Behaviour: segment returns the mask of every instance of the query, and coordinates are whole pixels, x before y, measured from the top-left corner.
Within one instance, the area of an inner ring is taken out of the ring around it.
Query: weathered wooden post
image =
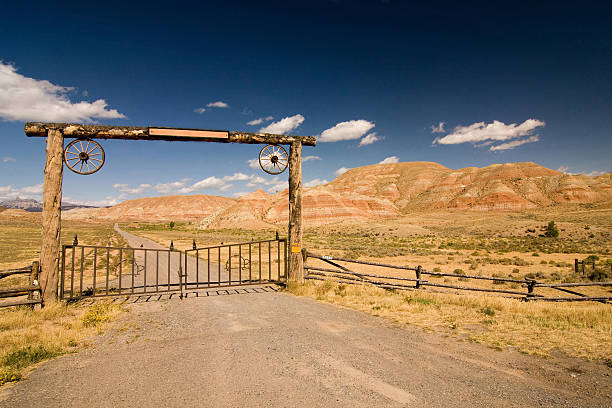
[[[60,130],[49,129],[47,134],[46,155],[46,162],[44,172],[43,205],[42,220],[42,242],[40,256],[40,264],[41,268],[40,281],[43,302],[57,301],[57,292],[59,272],[61,219],[62,184],[63,172],[63,135]]]
[[[293,282],[304,282],[303,257],[301,252],[302,238],[302,173],[301,160],[302,144],[300,140],[291,142],[289,157],[289,229],[288,233],[289,237],[289,260],[288,281]]]
[[[579,272],[579,262],[577,258],[575,258],[574,266],[575,272],[575,274],[578,274]]]
[[[416,276],[415,289],[419,289],[420,288],[420,284],[422,273],[422,266],[420,265],[418,265],[415,271],[416,272]]]

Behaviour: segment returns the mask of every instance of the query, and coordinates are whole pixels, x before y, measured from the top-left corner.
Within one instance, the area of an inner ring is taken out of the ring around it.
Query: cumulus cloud
[[[264,121],[268,122],[267,121],[273,120],[273,116],[268,116],[266,117],[261,117],[247,122],[247,125],[249,125],[253,126],[258,125],[264,122]]]
[[[337,169],[334,173],[336,177],[341,175],[347,172],[347,171],[351,169],[346,167],[342,167],[338,169]]]
[[[481,147],[498,142],[504,142],[526,136],[530,136],[521,140],[516,143],[511,142],[493,146],[488,150],[492,151],[507,150],[526,143],[538,142],[537,135],[532,136],[535,129],[545,126],[545,122],[535,119],[528,119],[519,125],[512,123],[507,125],[500,121],[494,121],[488,124],[484,122],[478,122],[468,126],[457,126],[452,133],[442,137],[436,137],[432,144],[452,144],[471,143],[477,147]]]
[[[114,184],[112,187],[120,191],[121,192],[123,192],[131,194],[137,194],[142,192],[152,187],[152,185],[148,184],[141,184],[137,187],[131,188],[126,184]]]
[[[2,161],[5,163],[12,162],[16,162],[16,159],[12,157],[8,156],[4,156],[3,158],[2,156]]]
[[[202,113],[206,112],[206,108],[201,107],[199,108],[194,109],[194,112],[200,114],[204,114]]]
[[[211,108],[229,108],[229,105],[226,103],[222,101],[217,101],[215,102],[211,102],[206,105],[206,107]]]
[[[491,151],[501,151],[513,149],[521,145],[529,143],[533,143],[539,141],[539,135],[535,135],[527,138],[519,139],[493,146],[488,149]]]
[[[361,139],[359,144],[358,147],[359,147],[372,144],[376,142],[377,141],[381,140],[381,138],[377,136],[376,132],[372,132],[367,135]]]
[[[260,167],[259,161],[256,157],[255,159],[249,159],[247,162],[249,166],[250,167],[254,169],[259,169]]]
[[[440,123],[436,126],[437,125],[432,125],[431,128],[432,133],[444,133],[445,131],[445,122],[438,122]]]
[[[40,199],[43,192],[43,183],[35,185],[17,188],[12,185],[0,186],[0,199],[29,198],[36,199]]]
[[[313,187],[329,183],[329,181],[328,180],[316,178],[308,182],[304,183],[304,187]]]
[[[361,138],[365,134],[373,128],[375,124],[366,120],[361,119],[359,120],[352,120],[338,123],[331,128],[324,130],[318,138],[319,142],[334,142],[346,140],[352,140]]]
[[[399,158],[396,156],[391,156],[386,158],[377,164],[390,164],[397,163],[399,162]]]
[[[125,118],[125,115],[114,109],[109,109],[105,100],[99,99],[93,102],[82,101],[74,103],[68,98],[68,94],[74,91],[74,87],[67,87],[53,84],[46,80],[40,80],[24,76],[18,73],[15,67],[0,61],[0,118],[9,121],[26,121],[31,120],[49,122],[92,122],[96,119],[110,119]]]
[[[310,156],[305,156],[302,158],[302,162],[306,162],[314,160],[322,160],[322,158],[316,155],[308,155]]]
[[[568,173],[569,169],[569,167],[567,166],[561,166],[556,170],[563,173]]]
[[[296,114],[296,115],[284,118],[276,122],[272,122],[267,126],[260,129],[259,132],[264,133],[280,134],[284,134],[293,130],[300,126],[304,122],[305,118],[300,114]]]

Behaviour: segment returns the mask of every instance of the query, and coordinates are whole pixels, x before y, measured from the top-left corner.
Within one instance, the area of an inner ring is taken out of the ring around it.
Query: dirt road
[[[239,294],[225,294],[224,290],[186,298],[130,304],[132,312],[99,340],[96,347],[43,364],[28,379],[1,391],[0,407],[61,406],[65,407],[164,406],[191,406],[234,407],[248,406],[351,407],[392,406],[422,407],[561,406],[576,407],[611,406],[611,369],[599,364],[552,358],[547,360],[509,352],[499,352],[481,346],[421,333],[417,330],[396,328],[381,319],[263,288],[239,290]]]

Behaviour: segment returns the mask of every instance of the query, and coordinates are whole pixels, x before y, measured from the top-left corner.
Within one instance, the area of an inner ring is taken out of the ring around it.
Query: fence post
[[[527,283],[527,287],[528,291],[527,295],[525,299],[527,301],[534,296],[533,294],[533,290],[536,283],[536,281],[534,280],[529,280],[528,278]]]
[[[574,266],[575,270],[575,274],[578,274],[579,272],[579,262],[577,258],[575,258]]]
[[[420,283],[422,271],[422,269],[421,265],[418,265],[416,269],[416,278],[415,289],[419,289],[420,287]]]
[[[596,262],[595,258],[592,258],[592,266],[594,272],[596,269]]]

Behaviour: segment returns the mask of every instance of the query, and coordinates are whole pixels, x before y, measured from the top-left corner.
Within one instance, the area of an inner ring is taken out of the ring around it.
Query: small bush
[[[555,238],[559,236],[559,232],[557,226],[556,226],[554,221],[550,221],[547,226],[546,229],[545,236]]]
[[[519,273],[519,269],[518,268],[514,268],[512,271],[512,273]]]
[[[441,272],[441,268],[437,267],[436,266],[433,270],[433,272]]]
[[[532,254],[532,256],[537,257],[539,256],[539,253],[535,252]]]
[[[495,314],[495,310],[489,306],[486,306],[481,309],[481,311],[482,313],[488,316],[494,316]]]
[[[98,303],[89,307],[86,313],[83,315],[82,322],[85,327],[96,327],[103,323],[110,321],[110,317],[109,312],[117,306],[107,303]]]
[[[463,269],[458,268],[454,270],[453,273],[459,275],[465,275],[465,271],[464,273]]]

